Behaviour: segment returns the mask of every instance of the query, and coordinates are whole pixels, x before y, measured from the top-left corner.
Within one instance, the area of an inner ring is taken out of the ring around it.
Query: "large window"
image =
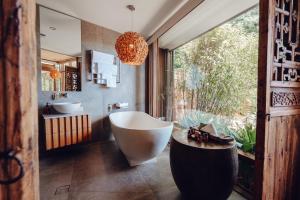
[[[239,146],[242,151],[253,154],[255,150],[255,132],[257,89],[258,34],[258,6],[247,12],[204,34],[190,42],[174,50],[174,92],[173,117],[182,127],[186,128],[203,123],[213,123],[217,129],[217,131],[234,136],[239,143]]]
[[[185,118],[196,112],[207,113],[208,118],[215,117],[221,118],[227,121],[232,121],[231,126],[243,126],[245,122],[254,123],[256,114],[257,76],[258,44],[258,8],[254,8],[238,17],[210,31],[188,43],[178,48],[174,52],[174,119],[181,122],[184,127]],[[202,117],[199,113],[197,117]]]

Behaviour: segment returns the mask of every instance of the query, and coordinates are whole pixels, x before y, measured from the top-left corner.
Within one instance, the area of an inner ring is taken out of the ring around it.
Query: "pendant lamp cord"
[[[131,10],[131,31],[133,31],[133,10]]]
[[[128,10],[129,9],[131,12],[131,23],[130,27],[131,25],[130,30],[133,31],[134,27],[133,26],[134,22],[134,18],[133,13],[134,15],[133,11],[134,13],[135,9],[134,5],[128,5],[126,6]]]

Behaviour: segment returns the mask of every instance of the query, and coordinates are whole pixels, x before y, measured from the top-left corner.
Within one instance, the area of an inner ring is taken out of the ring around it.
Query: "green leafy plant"
[[[173,92],[174,98],[174,119],[179,121],[179,124],[184,128],[198,125],[201,123],[213,123],[219,133],[223,133],[235,137],[236,141],[241,144],[240,147],[244,152],[255,153],[256,132],[255,127],[257,92],[257,82],[258,34],[258,7],[255,7],[242,15],[222,25],[217,27],[180,47],[174,50],[174,88]],[[244,118],[248,118],[253,115],[255,120],[245,121]]]
[[[255,152],[256,136],[256,130],[255,126],[249,123],[246,123],[244,127],[240,129],[236,132],[233,135],[238,143],[242,144],[241,147],[242,150],[249,153],[253,153]]]
[[[218,116],[212,114],[199,111],[194,111],[187,113],[179,122],[180,126],[183,128],[187,128],[197,126],[199,126],[201,123],[204,124],[212,123],[215,127],[218,133],[223,133],[227,135],[231,135],[235,132],[233,130],[229,128],[231,123],[232,122],[228,119],[224,117]]]
[[[174,50],[174,101],[176,105],[183,100],[186,104],[183,109],[199,110],[217,115],[229,116],[233,117],[237,115],[244,116],[256,111],[257,77],[258,39],[258,7],[231,21],[224,24],[206,33],[186,44]]]

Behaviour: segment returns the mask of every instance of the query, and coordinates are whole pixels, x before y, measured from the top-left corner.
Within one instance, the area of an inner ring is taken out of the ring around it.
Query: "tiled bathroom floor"
[[[105,143],[96,143],[78,147],[67,150],[56,152],[55,155],[50,155],[45,159],[40,159],[40,192],[41,200],[133,200],[181,200],[182,198],[173,180],[169,165],[168,148],[159,156],[157,162],[150,163],[132,168],[129,167],[124,157],[120,152],[114,142],[107,142]],[[244,200],[241,196],[234,191],[229,199],[232,200]]]

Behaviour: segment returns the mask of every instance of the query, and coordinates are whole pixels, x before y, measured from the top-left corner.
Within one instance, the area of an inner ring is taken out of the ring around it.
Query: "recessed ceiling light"
[[[49,29],[54,31],[55,29],[56,31],[56,28],[51,26],[50,25]]]

